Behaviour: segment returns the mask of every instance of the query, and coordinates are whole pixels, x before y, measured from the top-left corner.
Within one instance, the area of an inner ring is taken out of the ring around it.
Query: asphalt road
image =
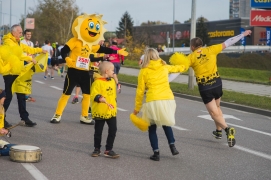
[[[59,98],[62,92],[63,84],[63,78],[57,77],[53,80],[44,80],[40,74],[33,77],[33,95],[36,99],[35,103],[27,101],[27,109],[30,114],[30,119],[38,123],[34,128],[20,126],[12,130],[12,137],[3,139],[15,144],[23,144],[37,146],[41,148],[43,155],[42,161],[38,163],[18,163],[10,161],[8,157],[0,157],[0,179],[7,180],[21,179],[26,180],[38,179],[63,180],[83,179],[118,180],[130,180],[155,179],[159,180],[170,179],[184,179],[189,180],[200,179],[229,180],[227,179],[244,180],[260,179],[264,180],[271,179],[271,118],[264,116],[221,107],[228,124],[236,128],[236,136],[237,144],[232,149],[227,146],[225,132],[221,140],[214,139],[211,134],[215,127],[207,112],[203,103],[184,99],[176,97],[177,108],[176,115],[176,124],[174,131],[176,146],[180,154],[172,157],[162,128],[158,128],[159,145],[161,158],[159,162],[150,161],[149,157],[152,153],[147,132],[141,132],[133,126],[129,119],[129,114],[133,111],[135,92],[134,88],[122,86],[122,91],[118,98],[118,130],[113,150],[121,155],[119,159],[110,159],[102,156],[95,158],[89,156],[93,150],[93,138],[94,130],[93,126],[85,125],[79,123],[81,104],[71,104],[71,97],[65,110],[60,124],[53,124],[49,122],[54,113]],[[7,114],[7,120],[15,125],[20,119],[18,113],[16,95],[13,100]],[[103,136],[102,149],[103,151],[107,134],[107,126],[105,126]],[[3,79],[0,77],[0,87],[4,86]]]

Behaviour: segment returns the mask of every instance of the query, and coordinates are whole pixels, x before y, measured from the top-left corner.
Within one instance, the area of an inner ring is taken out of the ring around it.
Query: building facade
[[[241,28],[248,29],[252,30],[252,35],[250,38],[246,38],[246,42],[245,45],[255,45],[264,43],[263,39],[266,38],[266,29],[263,27],[253,27],[249,26],[250,22],[249,18],[236,18],[238,19],[225,20],[213,21],[205,22],[210,41],[209,45],[221,43],[233,36],[235,36],[241,33]],[[181,47],[186,41],[186,46],[189,46],[190,32],[190,23],[183,24],[175,24],[175,32],[173,33],[173,24],[162,25],[142,26],[134,26],[133,32],[134,36],[138,39],[142,37],[145,39],[149,39],[146,44],[152,46],[163,45],[167,45],[170,39],[169,47],[173,47],[172,46],[173,37],[175,43],[175,47]],[[242,45],[239,41],[236,45]]]
[[[248,18],[250,15],[250,9],[251,11],[250,2],[252,0],[229,0],[229,19],[242,18]]]

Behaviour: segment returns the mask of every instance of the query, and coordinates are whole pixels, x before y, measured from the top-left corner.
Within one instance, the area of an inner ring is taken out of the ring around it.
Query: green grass
[[[227,102],[235,103],[237,104],[249,106],[258,108],[262,109],[271,110],[271,98],[253,95],[245,94],[231,91],[223,90],[223,94],[222,101]],[[197,86],[195,86],[194,90],[189,90],[187,84],[171,83],[170,84],[171,88],[173,92],[177,92],[183,94],[191,95],[200,97]],[[118,77],[120,82],[124,82],[133,84],[137,84],[137,78],[138,77],[121,74],[119,74]]]
[[[228,79],[232,80],[249,82],[253,83],[270,84],[270,82],[269,78],[271,78],[271,71],[260,70],[248,69],[230,68],[220,67],[219,66],[218,71],[223,79]]]
[[[218,71],[223,79],[227,79],[229,80],[246,82],[257,83],[268,85],[269,83],[271,86],[271,80],[270,82],[271,75],[271,71],[261,70],[248,69],[234,68],[218,67]],[[136,68],[138,69],[139,68],[138,61],[132,60],[125,60],[125,64],[124,67]],[[188,72],[186,72],[182,74],[188,74]]]

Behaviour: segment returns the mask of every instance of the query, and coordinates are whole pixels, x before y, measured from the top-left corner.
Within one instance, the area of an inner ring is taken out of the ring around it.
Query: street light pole
[[[0,1],[0,29],[1,27],[0,32],[0,37],[2,34],[2,1]]]
[[[172,35],[173,39],[173,44],[172,42],[173,49],[173,53],[176,51],[174,50],[175,44],[175,0],[173,0],[173,37]]]
[[[12,25],[11,26],[12,20],[12,15],[11,17],[12,11],[12,0],[10,0],[10,29]]]
[[[196,0],[192,0],[191,16],[191,24],[190,37],[190,41],[191,39],[196,37]],[[194,89],[194,71],[190,66],[189,71],[188,87],[188,88],[192,90]]]
[[[25,0],[25,4],[24,17],[24,31],[26,28],[26,0]]]

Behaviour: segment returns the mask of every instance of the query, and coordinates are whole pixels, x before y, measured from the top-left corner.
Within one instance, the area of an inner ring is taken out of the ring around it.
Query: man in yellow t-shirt
[[[249,29],[241,34],[230,38],[221,44],[219,44],[207,47],[203,47],[203,43],[201,39],[197,37],[190,40],[190,47],[193,52],[189,54],[188,58],[190,62],[190,66],[194,69],[197,82],[201,97],[210,115],[214,121],[216,126],[216,131],[213,131],[212,135],[217,139],[222,139],[222,129],[224,129],[226,133],[229,147],[233,147],[236,143],[235,136],[235,129],[227,125],[223,116],[222,112],[220,108],[220,104],[221,98],[223,94],[222,89],[222,82],[218,72],[217,71],[217,55],[224,49],[234,44],[246,36],[248,36],[252,33]]]

